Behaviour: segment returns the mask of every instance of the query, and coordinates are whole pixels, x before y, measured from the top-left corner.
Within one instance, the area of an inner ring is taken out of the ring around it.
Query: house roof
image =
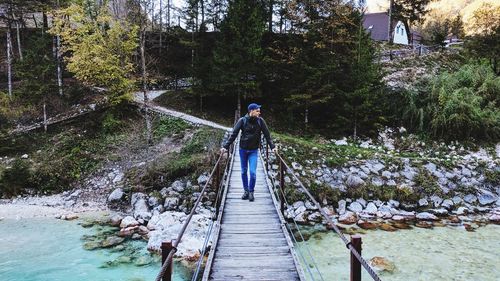
[[[365,14],[363,20],[363,25],[365,29],[371,32],[371,38],[375,40],[388,40],[388,24],[389,18],[386,12],[382,12],[380,13],[375,13]]]

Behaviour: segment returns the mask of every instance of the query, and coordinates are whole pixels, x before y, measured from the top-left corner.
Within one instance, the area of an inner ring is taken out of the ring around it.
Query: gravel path
[[[174,117],[179,118],[191,123],[196,124],[203,125],[223,130],[228,131],[232,130],[232,128],[221,125],[220,124],[203,119],[184,113],[156,105],[150,104],[150,108],[154,111],[158,113]],[[167,92],[166,90],[160,90],[156,91],[148,91],[148,99],[152,100]],[[134,101],[137,103],[142,104],[144,103],[143,94],[142,92],[136,92],[134,95]]]

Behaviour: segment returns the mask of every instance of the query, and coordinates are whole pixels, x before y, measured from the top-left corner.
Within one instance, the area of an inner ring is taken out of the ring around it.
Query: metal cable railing
[[[222,158],[223,154],[220,154],[213,169],[212,170],[209,177],[202,190],[197,200],[192,208],[190,213],[188,217],[184,223],[179,234],[178,234],[177,238],[173,243],[172,248],[166,259],[163,264],[160,271],[157,276],[155,280],[157,281],[161,281],[167,269],[170,264],[174,254],[177,252],[177,247],[181,241],[187,227],[191,221],[192,217],[200,203],[206,190],[209,185],[211,180],[215,173]]]
[[[171,265],[173,256],[177,252],[177,248],[180,243],[185,232],[204,195],[214,176],[216,177],[217,196],[214,203],[215,207],[215,211],[212,214],[212,220],[209,226],[200,255],[200,259],[198,261],[196,271],[192,280],[196,280],[201,269],[202,261],[206,251],[207,246],[209,242],[213,228],[213,225],[216,220],[219,213],[219,208],[223,191],[222,185],[224,181],[220,179],[221,173],[220,168],[220,164],[225,153],[220,153],[218,158],[205,184],[192,208],[188,217],[185,221],[177,237],[174,241],[168,254],[164,260],[161,268],[155,280],[156,281],[161,281],[164,277],[167,270]],[[227,175],[229,171],[229,164],[231,160],[232,151],[234,150],[234,145],[232,145],[227,153],[228,157],[226,158],[223,176]],[[235,124],[239,117],[238,110],[235,114]]]
[[[194,281],[198,280],[198,277],[200,273],[204,257],[206,253],[206,250],[212,234],[214,224],[217,220],[219,212],[218,206],[220,206],[221,201],[224,190],[225,189],[221,187],[225,184],[223,180],[219,182],[218,190],[214,204],[215,207],[212,213],[212,218],[204,241],[202,250],[200,252],[200,256],[197,262],[196,270],[193,275],[191,280]],[[231,157],[227,157],[226,163],[225,165],[224,176],[228,174],[229,170],[229,162],[231,159]],[[232,155],[232,147],[229,151],[229,155]]]
[[[374,279],[372,280],[380,281],[381,279],[373,269],[354,247],[352,244],[345,236],[336,225],[332,218],[328,215],[318,202],[312,195],[302,182],[296,175],[279,153],[275,153],[276,157],[280,164],[280,175],[281,181],[279,185],[275,184],[273,177],[271,177],[274,187],[278,186],[282,196],[278,196],[282,201],[281,205],[283,212],[283,207],[285,203],[289,205],[286,201],[286,197],[283,190],[282,181],[283,175],[285,171],[292,176],[297,183],[300,188],[302,189],[319,211],[328,224],[330,226],[331,226],[336,233],[341,239],[349,250],[370,275]],[[266,164],[266,168],[269,168],[270,161],[269,160],[268,144],[265,143],[266,150],[265,154]]]
[[[324,280],[324,279],[318,267],[313,255],[312,254],[308,243],[305,239],[296,220],[295,221],[295,217],[292,216],[292,220],[295,228],[304,244],[308,254],[320,278],[320,280]],[[286,222],[287,226],[292,237],[297,245],[297,241],[295,236],[288,223],[289,222]],[[280,188],[277,190],[279,190],[283,197],[287,206],[290,206],[283,191],[284,190]],[[310,273],[312,280],[315,280],[314,276]],[[307,263],[305,260],[303,262]],[[309,267],[306,268],[309,270]]]

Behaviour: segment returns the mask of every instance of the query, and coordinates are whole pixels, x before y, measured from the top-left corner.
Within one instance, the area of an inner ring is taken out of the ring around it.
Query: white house
[[[389,41],[389,36],[388,32],[389,28],[389,18],[386,12],[382,12],[380,13],[372,13],[364,15],[363,24],[364,28],[369,32],[372,39],[376,41]],[[393,31],[392,29],[393,37],[393,43],[397,44],[408,45],[418,43],[420,39],[418,34],[414,32],[410,33],[411,42],[408,41],[408,31],[405,26],[403,22],[399,21],[392,21]]]

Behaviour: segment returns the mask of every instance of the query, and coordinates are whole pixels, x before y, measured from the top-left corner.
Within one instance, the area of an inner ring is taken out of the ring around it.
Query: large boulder
[[[149,230],[154,229],[148,233],[148,250],[157,252],[161,252],[161,243],[164,241],[169,241],[176,238],[182,227],[187,216],[187,215],[181,212],[167,212],[153,216],[149,222],[147,227]],[[182,243],[179,244],[175,257],[182,257],[186,259],[191,259],[195,257],[199,254],[199,249],[203,249],[203,243],[206,234],[206,230],[210,220],[210,212],[201,211],[198,213],[193,215],[189,226],[186,230],[182,239]]]

